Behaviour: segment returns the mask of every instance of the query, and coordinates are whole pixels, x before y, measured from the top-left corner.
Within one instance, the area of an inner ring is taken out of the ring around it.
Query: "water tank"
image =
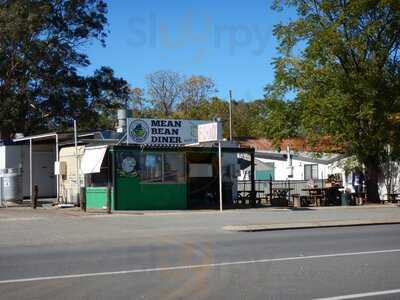
[[[22,177],[20,169],[16,168],[10,168],[6,169],[0,169],[0,201],[2,205],[6,201],[11,201],[15,202],[23,200]]]
[[[127,124],[127,113],[126,109],[118,109],[117,111],[118,125],[118,129],[117,127],[118,132],[125,132]]]

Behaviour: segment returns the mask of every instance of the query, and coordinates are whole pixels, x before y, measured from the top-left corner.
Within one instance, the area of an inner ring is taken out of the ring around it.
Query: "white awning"
[[[83,174],[100,173],[100,169],[107,149],[107,146],[99,146],[97,147],[89,147],[85,148],[85,151],[81,161],[81,170]]]

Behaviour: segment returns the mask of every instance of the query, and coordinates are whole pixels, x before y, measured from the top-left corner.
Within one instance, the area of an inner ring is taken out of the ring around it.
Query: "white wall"
[[[18,168],[22,167],[22,147],[24,146],[18,145],[8,145],[10,146],[6,146],[6,168]]]
[[[55,151],[51,151],[51,148],[38,145],[34,145],[33,148],[32,158],[33,174],[33,185],[38,185],[39,189],[39,197],[56,197],[56,177],[54,173]],[[23,174],[23,178],[24,196],[29,198],[30,194],[29,190],[30,188],[30,183],[29,176],[30,172],[29,151],[29,146],[25,145],[22,149],[22,154],[23,158],[22,162]]]
[[[52,197],[56,195],[56,178],[54,174],[54,169],[55,153],[49,145],[34,145],[33,160],[33,184],[39,186],[39,197]],[[6,146],[0,146],[0,168],[18,168],[22,167],[23,194],[25,198],[30,196],[29,163],[29,145],[8,145]]]
[[[6,146],[0,146],[0,169],[4,169],[6,164]]]
[[[290,169],[288,168],[288,164],[286,160],[279,160],[260,158],[256,158],[256,164],[258,160],[259,161],[265,163],[274,163],[274,170],[275,180],[287,180],[290,173]],[[290,180],[304,180],[304,165],[313,164],[317,164],[310,162],[294,159],[292,161],[293,172],[293,176]],[[321,179],[321,178],[326,179],[329,174],[332,174],[329,169],[329,164],[318,164],[318,178]]]

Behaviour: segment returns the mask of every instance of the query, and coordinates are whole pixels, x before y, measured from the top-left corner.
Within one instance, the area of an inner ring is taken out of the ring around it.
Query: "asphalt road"
[[[203,216],[194,214],[189,216],[97,218],[83,219],[72,217],[44,217],[15,219],[0,223],[0,299],[312,299],[352,295],[347,298],[335,299],[355,299],[353,294],[366,293],[364,299],[400,299],[400,229],[400,225],[351,227],[247,233],[226,232],[220,229],[220,222],[217,215]],[[205,224],[201,222],[202,217],[206,220]]]

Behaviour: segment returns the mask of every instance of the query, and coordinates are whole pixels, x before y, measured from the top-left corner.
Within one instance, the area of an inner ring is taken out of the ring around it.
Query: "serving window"
[[[186,183],[185,160],[185,153],[175,153],[171,152],[163,153],[153,153],[125,151],[122,151],[117,153],[117,172],[120,176],[127,177],[138,177],[141,184],[150,184],[157,183],[155,184],[170,183]]]
[[[146,183],[163,183],[163,155],[156,153],[141,153],[140,162],[141,167],[139,173],[141,182]]]
[[[164,166],[163,170],[164,178],[163,178],[165,183],[184,183],[185,181],[185,157],[183,153],[165,153],[163,162],[164,162]]]

